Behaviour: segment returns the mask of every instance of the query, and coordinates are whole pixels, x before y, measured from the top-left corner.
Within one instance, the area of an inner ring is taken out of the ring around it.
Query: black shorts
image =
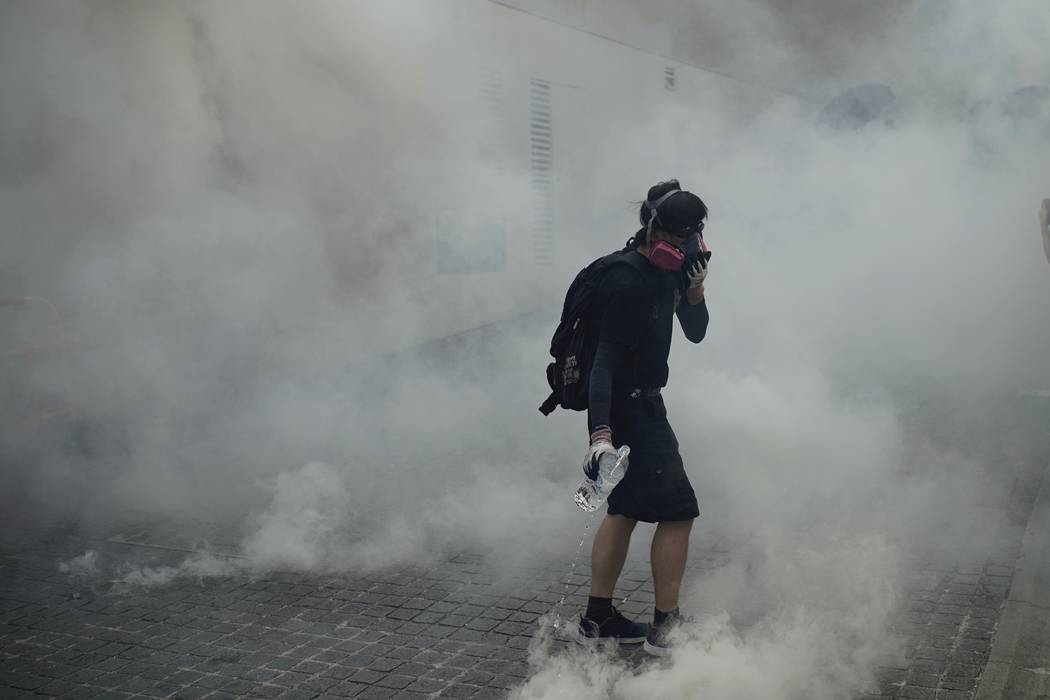
[[[685,521],[699,517],[699,506],[691,484],[685,471],[677,439],[667,419],[666,409],[661,395],[649,396],[643,395],[636,398],[616,397],[612,403],[611,427],[615,447],[626,444],[630,447],[629,466],[625,476],[608,497],[608,513],[646,522]]]

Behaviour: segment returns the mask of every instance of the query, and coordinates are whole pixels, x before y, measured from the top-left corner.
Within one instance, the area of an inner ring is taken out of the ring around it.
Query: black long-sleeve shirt
[[[620,265],[609,270],[598,289],[592,321],[599,330],[599,342],[590,375],[589,396],[589,422],[591,430],[600,425],[609,425],[613,396],[624,396],[635,388],[648,389],[664,387],[667,382],[669,371],[668,365],[674,316],[678,317],[679,323],[688,340],[698,344],[705,336],[709,320],[706,302],[690,305],[680,290],[678,275],[663,272],[646,261],[636,269],[632,266]]]

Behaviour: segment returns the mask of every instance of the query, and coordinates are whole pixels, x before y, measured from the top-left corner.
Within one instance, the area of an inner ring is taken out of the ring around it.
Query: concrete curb
[[[1049,464],[1041,476],[1035,502],[1023,537],[1021,550],[1010,591],[988,660],[975,694],[975,700],[1035,700],[1050,696],[1050,474]]]

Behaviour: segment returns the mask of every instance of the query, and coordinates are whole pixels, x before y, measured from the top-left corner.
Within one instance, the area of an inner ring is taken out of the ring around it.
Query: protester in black
[[[615,638],[622,642],[646,642],[646,650],[657,655],[669,654],[666,637],[669,624],[678,619],[678,596],[686,561],[692,520],[699,516],[698,504],[683,464],[676,436],[668,421],[660,389],[667,385],[672,334],[675,316],[689,341],[699,343],[705,336],[709,319],[703,287],[709,256],[701,241],[707,208],[697,195],[681,190],[676,180],[651,187],[639,213],[643,227],[629,243],[626,255],[641,256],[645,264],[611,266],[596,294],[591,322],[599,335],[598,347],[590,375],[588,420],[592,439],[584,469],[625,443],[631,448],[627,474],[608,497],[608,513],[597,531],[592,548],[592,586],[587,611],[581,620],[581,632],[587,638]],[[651,561],[655,593],[654,626],[650,629],[626,619],[611,606],[615,585],[624,564],[632,531],[639,520],[658,524],[652,540]]]

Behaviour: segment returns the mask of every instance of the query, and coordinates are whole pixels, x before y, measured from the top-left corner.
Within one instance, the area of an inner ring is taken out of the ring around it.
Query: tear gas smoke
[[[89,577],[94,576],[99,572],[98,559],[98,553],[94,550],[88,550],[84,554],[58,564],[58,570],[73,577]]]
[[[173,578],[286,568],[333,572],[432,562],[461,549],[486,552],[496,569],[570,551],[581,527],[570,498],[585,431],[579,415],[539,419],[546,349],[560,297],[576,269],[633,233],[635,212],[623,208],[658,180],[677,177],[711,206],[710,332],[702,346],[673,349],[668,404],[704,514],[696,529],[734,542],[731,564],[687,584],[684,606],[704,615],[670,665],[636,673],[608,655],[555,653],[541,636],[533,648],[534,677],[515,693],[521,698],[612,697],[833,698],[863,688],[876,658],[896,651],[886,623],[895,600],[899,561],[927,549],[983,552],[1002,517],[979,505],[998,454],[1022,451],[995,417],[996,402],[1022,388],[1050,386],[1050,279],[1033,220],[1050,184],[1044,132],[993,107],[1018,87],[1048,83],[1050,10],[1033,1],[986,8],[910,3],[804,3],[794,15],[771,3],[710,2],[697,9],[666,1],[643,21],[624,3],[598,17],[566,9],[567,24],[596,21],[600,31],[714,67],[712,74],[678,63],[673,93],[664,87],[664,60],[535,17],[558,11],[551,3],[518,3],[529,15],[490,2],[424,3],[6,3],[0,11],[0,204],[4,213],[0,294],[52,297],[66,314],[68,391],[52,360],[17,371],[11,383],[28,402],[60,394],[76,419],[10,442],[3,463],[5,520],[195,518],[236,525],[243,563],[197,555],[178,567],[124,571],[127,585],[159,585]],[[887,82],[898,97],[891,115],[848,133],[815,126],[815,111],[844,85]],[[550,90],[557,187],[548,202],[532,186],[526,116],[528,90]],[[12,310],[0,327],[5,342],[39,336]],[[73,576],[98,571],[91,552],[62,566]],[[466,250],[476,269],[459,273],[446,245]],[[553,244],[535,224],[548,210],[557,213]],[[431,342],[496,320],[496,328]]]

